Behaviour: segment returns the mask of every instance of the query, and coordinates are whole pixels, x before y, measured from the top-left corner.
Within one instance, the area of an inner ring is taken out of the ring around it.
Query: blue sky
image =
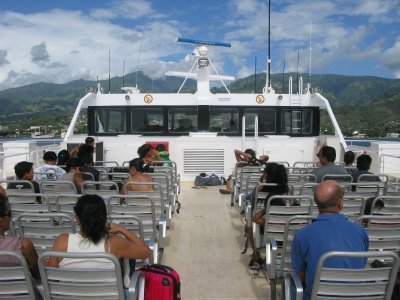
[[[266,69],[267,39],[267,0],[208,0],[198,1],[170,0],[166,1],[132,0],[73,1],[69,0],[0,0],[0,90],[41,81],[61,83],[76,79],[96,79],[97,73],[102,80],[108,78],[108,51],[111,51],[111,76],[122,76],[122,60],[126,59],[125,73],[140,70],[152,78],[161,78],[167,70],[188,71],[192,64],[192,45],[176,44],[177,37],[181,37],[228,42],[232,44],[232,48],[210,48],[211,59],[220,73],[240,78],[254,73],[254,60],[256,56],[258,73]],[[300,56],[299,71],[309,72],[309,49],[310,25],[312,21],[312,74],[323,74],[368,75],[400,79],[400,0],[272,0],[271,33],[271,45],[272,73],[282,72],[284,59],[286,64],[285,72],[296,71],[298,52]]]

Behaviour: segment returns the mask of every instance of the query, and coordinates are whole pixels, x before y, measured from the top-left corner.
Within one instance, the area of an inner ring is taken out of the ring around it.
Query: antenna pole
[[[271,13],[271,0],[269,0],[268,21],[268,92],[270,92],[271,84],[271,76],[270,72],[271,66],[270,45],[270,37],[271,33],[270,29]]]
[[[125,59],[124,57],[123,64],[123,70],[122,83],[122,87],[124,87],[124,77],[125,63]]]
[[[284,95],[284,91],[285,77],[285,60],[284,58],[283,67],[283,71],[282,75],[283,73],[282,86],[282,92]]]
[[[298,50],[297,65],[297,88],[299,94],[299,50]]]
[[[255,56],[254,77],[254,93],[256,93],[257,87],[257,56]]]
[[[108,81],[109,85],[109,89],[108,90],[110,95],[110,79],[111,81],[110,74],[110,49],[109,51],[109,81],[108,79],[109,83]]]
[[[311,73],[312,67],[311,69],[312,65],[312,28],[313,22],[312,24],[312,20],[311,18],[310,29],[310,39],[309,44],[310,42],[309,57],[309,82],[311,88]]]
[[[138,69],[140,58],[142,46],[143,40],[141,40],[139,51],[137,63],[136,78],[136,89],[138,86],[138,70],[140,69]]]

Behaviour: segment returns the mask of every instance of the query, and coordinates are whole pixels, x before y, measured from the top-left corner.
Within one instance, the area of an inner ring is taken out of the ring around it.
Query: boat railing
[[[41,164],[43,161],[42,157],[43,157],[44,152],[51,151],[58,153],[60,149],[60,145],[55,144],[53,145],[48,145],[40,147],[40,148],[30,152],[29,157],[29,161],[33,163],[36,165]]]
[[[385,154],[381,154],[379,157],[379,167],[382,173],[392,174],[396,176],[396,177],[400,177],[400,173],[398,173],[400,168],[400,156],[396,155]]]
[[[9,164],[8,161],[10,160],[17,161],[15,160],[24,161],[29,161],[29,154],[28,152],[22,153],[16,153],[4,155],[4,152],[1,152],[0,161],[0,180],[7,180],[9,177],[14,175],[14,164]]]

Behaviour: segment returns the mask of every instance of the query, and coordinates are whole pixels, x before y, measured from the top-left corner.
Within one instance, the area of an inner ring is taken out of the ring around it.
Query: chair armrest
[[[283,300],[289,300],[293,299],[298,300],[302,300],[303,298],[303,287],[299,277],[296,272],[290,272],[285,275],[284,280],[282,287],[282,295],[284,296]]]
[[[140,271],[135,271],[131,279],[128,292],[129,294],[129,299],[132,300],[142,300],[144,299],[145,281],[144,273]]]
[[[157,264],[158,262],[158,251],[159,245],[155,238],[153,236],[147,243],[152,252],[151,256],[150,257],[150,263],[153,264]]]
[[[266,264],[266,268],[269,280],[270,279],[276,279],[277,267],[277,244],[275,240],[273,239],[267,239],[265,248],[266,250],[266,258],[265,260]]]

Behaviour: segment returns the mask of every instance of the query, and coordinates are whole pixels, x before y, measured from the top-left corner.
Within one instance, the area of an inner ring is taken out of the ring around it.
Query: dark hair
[[[158,144],[155,149],[159,152],[166,151],[166,148],[164,144]]]
[[[347,151],[346,153],[345,151],[344,157],[344,161],[346,165],[352,164],[353,163],[355,159],[355,155],[353,151]]]
[[[30,171],[32,169],[33,163],[25,161],[22,161],[18,163],[14,166],[14,170],[16,175],[17,176],[19,180],[20,179],[24,176],[25,173]]]
[[[93,137],[87,137],[85,140],[85,144],[91,144],[95,142],[93,141],[95,141]]]
[[[78,158],[73,157],[69,159],[66,163],[66,168],[67,172],[69,172],[71,168],[76,167],[82,167],[82,163],[79,158]]]
[[[140,158],[143,158],[147,156],[150,151],[154,149],[151,145],[147,144],[144,144],[138,148],[137,152]]]
[[[85,237],[95,244],[98,244],[101,239],[107,237],[108,233],[107,224],[107,215],[106,206],[104,200],[99,196],[95,194],[85,194],[79,198],[75,206],[74,207],[74,211],[79,220],[81,231]]]
[[[244,152],[244,153],[249,154],[250,154],[253,159],[257,158],[256,157],[256,154],[254,150],[250,149],[246,149]]]
[[[142,173],[146,171],[145,168],[145,162],[140,158],[135,158],[129,162],[129,168],[130,168],[134,167],[137,171],[142,172]]]
[[[81,144],[78,151],[77,156],[80,158],[84,157],[86,155],[92,155],[94,151],[94,147],[86,144]]]
[[[51,151],[48,151],[44,153],[43,158],[44,161],[57,161],[57,154],[55,152]]]
[[[9,206],[7,206],[8,201],[8,197],[1,193],[0,194],[0,217],[2,217],[6,215],[7,208],[9,208]]]
[[[325,146],[321,148],[320,153],[321,157],[323,157],[327,159],[328,161],[333,163],[335,161],[336,157],[336,152],[335,148],[329,146]]]
[[[268,186],[264,188],[264,191],[270,193],[268,194],[277,195],[282,195],[288,193],[288,178],[286,170],[284,166],[280,164],[274,163],[267,163],[264,171],[266,174],[266,178],[265,183],[275,183],[278,185],[276,186]]]
[[[359,170],[363,170],[368,171],[370,168],[371,162],[372,164],[372,159],[369,155],[363,154],[364,155],[360,155],[357,159],[357,169]]]
[[[69,152],[67,151],[69,150],[63,149],[65,150],[61,150],[58,154],[57,166],[58,165],[65,165],[68,160],[69,160],[70,156]]]

